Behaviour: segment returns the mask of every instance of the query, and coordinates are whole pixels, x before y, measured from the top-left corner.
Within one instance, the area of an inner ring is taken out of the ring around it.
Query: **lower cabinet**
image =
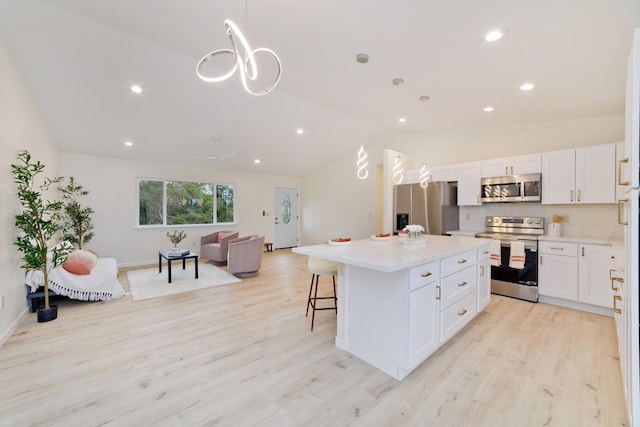
[[[539,245],[539,295],[558,298],[570,301],[602,307],[611,308],[612,299],[609,274],[613,263],[613,248],[607,245],[584,244],[550,241],[541,241]]]
[[[480,312],[490,303],[491,297],[491,277],[490,254],[489,246],[478,248],[477,252],[478,262],[478,287],[477,292],[478,296],[477,307],[478,312]]]
[[[437,283],[432,283],[409,292],[409,364],[411,368],[415,367],[425,359],[439,347],[440,343],[440,314],[438,296],[439,291]]]
[[[473,251],[450,257],[441,260],[441,299],[440,303],[441,317],[441,343],[446,342],[459,331],[477,315],[477,297],[478,293],[477,274],[477,253]]]

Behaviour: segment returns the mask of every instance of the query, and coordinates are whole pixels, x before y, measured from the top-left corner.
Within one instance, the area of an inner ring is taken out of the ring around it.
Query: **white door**
[[[298,243],[298,191],[294,188],[284,188],[276,187],[274,201],[274,224],[275,228],[274,235],[274,249],[296,247]]]

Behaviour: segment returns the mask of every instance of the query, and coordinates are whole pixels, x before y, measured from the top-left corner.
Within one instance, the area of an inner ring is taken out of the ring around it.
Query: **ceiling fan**
[[[234,157],[238,154],[238,150],[234,149],[221,150],[219,141],[221,137],[215,136],[211,139],[213,139],[215,146],[215,150],[213,154],[207,156],[197,157],[189,157],[186,159],[198,159],[209,160],[224,161],[230,159]]]

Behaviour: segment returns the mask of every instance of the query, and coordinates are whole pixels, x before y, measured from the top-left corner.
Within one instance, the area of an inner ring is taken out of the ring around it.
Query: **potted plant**
[[[78,198],[90,194],[82,186],[75,183],[74,177],[70,177],[69,182],[66,187],[61,187],[60,190],[63,203],[62,211],[63,239],[68,241],[75,245],[81,250],[84,243],[88,243],[94,235],[93,229],[92,216],[94,212],[93,208],[81,206]]]
[[[45,200],[44,195],[52,185],[60,182],[62,177],[44,178],[41,184],[35,184],[39,174],[43,172],[45,166],[39,161],[33,163],[29,151],[23,150],[18,153],[18,163],[11,165],[14,180],[18,188],[17,194],[21,204],[22,212],[15,216],[15,224],[19,231],[14,243],[22,255],[23,262],[21,268],[28,270],[37,270],[42,272],[43,276],[44,297],[45,301],[44,308],[39,308],[37,316],[39,322],[47,322],[57,318],[57,306],[50,306],[48,288],[48,272],[63,263],[72,246],[64,243],[54,246],[50,251],[48,246],[50,241],[58,234],[62,227],[60,220],[60,211],[62,207],[62,202]]]
[[[166,235],[174,246],[173,252],[178,252],[182,251],[177,248],[177,245],[183,240],[187,237],[187,235],[184,231],[180,230],[175,230],[171,232],[167,232]]]

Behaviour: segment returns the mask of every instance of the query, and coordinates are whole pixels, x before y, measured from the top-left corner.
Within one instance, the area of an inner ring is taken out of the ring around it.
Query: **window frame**
[[[228,182],[208,182],[193,180],[164,179],[160,178],[136,177],[136,210],[135,228],[145,229],[160,228],[191,227],[205,227],[225,225],[237,225],[237,211],[236,207],[237,201],[237,184]],[[212,216],[212,223],[183,224],[167,224],[167,184],[170,182],[197,184],[211,184],[213,193]],[[143,181],[162,182],[162,224],[140,224],[140,183]],[[233,203],[233,222],[218,222],[217,213],[218,200],[217,193],[219,186],[227,186],[233,188],[233,195],[232,199]]]

